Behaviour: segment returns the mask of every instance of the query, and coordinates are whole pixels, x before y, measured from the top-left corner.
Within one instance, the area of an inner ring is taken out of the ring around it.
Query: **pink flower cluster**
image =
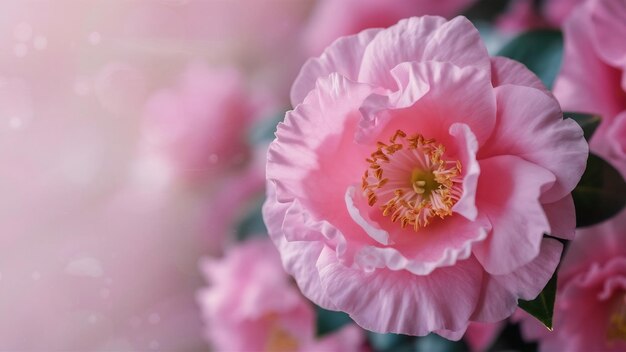
[[[588,149],[579,126],[573,120],[563,119],[558,102],[526,67],[505,58],[490,58],[474,26],[465,18],[446,19],[426,16],[404,20],[386,30],[372,29],[335,41],[320,57],[308,60],[290,91],[294,108],[280,125],[268,154],[268,197],[264,209],[265,222],[286,266],[306,296],[324,308],[345,311],[361,326],[372,331],[424,335],[434,331],[453,340],[461,337],[470,321],[495,322],[512,315],[519,299],[534,299],[554,272],[563,246],[556,240],[542,237],[546,234],[570,239],[574,231],[574,209],[570,194],[584,170]]]
[[[208,259],[202,263],[202,269],[209,283],[209,287],[199,292],[198,299],[203,309],[205,321],[208,325],[207,337],[217,351],[316,351],[339,352],[362,351],[364,332],[353,325],[346,326],[337,332],[320,339],[315,339],[315,313],[311,304],[298,291],[292,284],[282,267],[279,255],[270,240],[250,240],[230,250],[222,260]]]

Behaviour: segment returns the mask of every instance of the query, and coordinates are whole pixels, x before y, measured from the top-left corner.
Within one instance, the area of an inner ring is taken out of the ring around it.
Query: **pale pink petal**
[[[550,231],[548,220],[539,201],[542,189],[554,182],[554,175],[545,169],[515,156],[503,155],[480,161],[482,173],[479,181],[477,202],[480,213],[484,212],[491,222],[493,229],[485,241],[475,244],[472,251],[488,273],[499,275],[507,274],[532,261],[539,253],[542,236]]]
[[[590,14],[590,21],[592,25],[595,41],[594,43],[598,53],[608,64],[626,70],[626,44],[623,39],[626,38],[626,6],[622,0],[604,0],[596,1],[592,6],[593,10]],[[622,88],[626,91],[626,77],[623,77]]]
[[[311,264],[316,262],[324,246],[323,242],[297,241],[289,242],[284,236],[282,225],[283,220],[288,209],[292,205],[289,203],[282,203],[277,200],[275,185],[271,182],[267,182],[267,199],[263,207],[263,214],[264,220],[271,238],[281,254],[282,263],[285,270],[294,277],[300,289],[305,296],[315,302],[320,306],[327,309],[335,309],[334,305],[329,299],[322,287],[319,279],[319,275],[315,266]]]
[[[392,271],[384,269],[366,273],[361,270],[348,267],[340,263],[332,251],[324,250],[317,264],[322,284],[338,309],[349,313],[355,322],[366,329],[382,333],[392,332],[423,336],[434,330],[447,330],[456,331],[464,329],[478,299],[482,274],[481,266],[472,258],[451,267],[439,269],[427,276],[417,276],[405,271]]]
[[[438,330],[436,330],[433,332],[449,340],[456,341],[460,340],[465,334],[468,326],[465,327],[459,330],[454,331],[442,329]]]
[[[460,145],[458,148],[459,152],[459,156],[462,161],[463,169],[463,193],[461,197],[452,208],[454,212],[462,215],[469,220],[475,221],[478,214],[476,206],[476,192],[480,171],[480,166],[476,158],[476,153],[478,149],[478,143],[475,136],[467,125],[459,123],[455,123],[450,128],[450,133]]]
[[[455,123],[467,124],[481,146],[492,132],[495,124],[495,116],[496,108],[492,85],[488,72],[470,66],[462,68],[447,62],[411,62],[401,64],[394,68],[391,74],[399,89],[387,96],[375,94],[368,97],[363,103],[363,119],[359,125],[358,142],[363,143],[387,139],[399,129],[409,134],[419,133],[426,138],[433,138],[447,146],[447,150],[454,147],[450,133],[450,127]],[[466,89],[470,85],[473,89]]]
[[[618,69],[611,67],[604,62],[593,49],[596,44],[591,32],[592,25],[588,14],[592,11],[592,1],[588,1],[574,10],[571,16],[565,23],[564,28],[565,46],[564,57],[561,70],[555,82],[554,93],[565,111],[574,111],[600,114],[604,119],[609,119],[626,108],[626,96],[625,89],[620,87],[620,81],[621,73]]]
[[[397,89],[397,85],[390,73],[393,68],[402,62],[420,62],[431,61],[448,62],[460,67],[474,66],[483,71],[489,72],[489,56],[476,28],[464,17],[457,17],[447,23],[443,17],[424,16],[406,19],[378,34],[367,47],[363,55],[363,60],[358,77],[358,81],[370,83],[393,90]]]
[[[365,49],[379,31],[381,29],[370,29],[348,37],[341,38],[332,43],[319,57],[310,58],[303,66],[293,84],[291,90],[291,101],[293,108],[303,102],[308,93],[315,88],[316,81],[321,78],[325,78],[332,73],[337,73],[351,80],[356,81]]]
[[[485,275],[482,288],[481,298],[472,317],[473,321],[493,323],[504,319],[512,314],[516,308],[518,299],[533,300],[542,290],[555,271],[560,259],[561,252],[563,247],[561,243],[554,239],[546,238],[541,241],[541,249],[539,255],[531,262],[509,274],[503,275]]]
[[[377,220],[380,225],[387,229],[391,229],[390,235],[394,242],[394,246],[381,247],[373,245],[361,244],[359,248],[356,244],[348,244],[354,249],[350,252],[355,253],[355,261],[360,267],[370,271],[375,268],[387,268],[391,270],[406,270],[417,275],[428,275],[438,268],[451,266],[461,260],[467,259],[471,255],[473,245],[482,241],[487,237],[490,225],[486,218],[481,217],[475,221],[470,221],[458,215],[452,215],[443,221],[433,223],[416,234],[412,229],[402,229],[397,223],[393,223],[386,217],[380,216]]]
[[[565,239],[572,240],[574,239],[576,224],[576,218],[571,214],[575,214],[575,209],[573,199],[571,195],[568,195],[563,198],[553,203],[543,204],[543,208],[550,225],[550,231],[549,235]]]
[[[368,148],[353,143],[353,135],[350,131],[356,129],[356,122],[360,116],[358,108],[365,97],[370,94],[369,86],[351,82],[336,73],[317,82],[317,86],[295,110],[288,113],[284,122],[279,124],[275,140],[269,148],[268,156],[267,179],[276,183],[277,198],[281,202],[291,201],[296,198],[311,210],[316,218],[332,219],[349,216],[345,210],[344,199],[345,189],[360,178],[366,166],[365,159],[372,151]],[[340,136],[337,131],[344,131]]]
[[[588,145],[582,137],[583,132],[579,125],[571,119],[563,120],[558,102],[551,97],[536,89],[520,86],[506,85],[495,88],[497,101],[498,115],[496,127],[487,147],[479,151],[479,159],[495,155],[515,155],[550,170],[556,177],[556,183],[548,190],[542,193],[542,201],[548,203],[556,201],[567,195],[577,184],[585,169],[588,152]]]
[[[505,57],[491,57],[491,77],[493,86],[496,87],[508,84],[524,86],[534,88],[540,90],[549,95],[552,94],[537,76],[525,66],[521,63]]]

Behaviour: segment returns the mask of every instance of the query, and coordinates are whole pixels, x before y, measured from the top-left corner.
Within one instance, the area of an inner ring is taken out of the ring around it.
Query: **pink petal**
[[[496,322],[505,319],[515,311],[518,299],[532,300],[540,293],[555,271],[560,259],[563,244],[554,239],[546,238],[541,241],[541,249],[539,255],[531,262],[509,274],[501,275],[485,275],[482,288],[481,298],[471,319],[479,322]]]
[[[594,44],[600,56],[610,65],[626,69],[626,44],[623,39],[626,38],[626,7],[623,0],[604,0],[596,1],[592,6],[592,11],[590,15],[590,21],[593,26],[593,32],[595,40]],[[626,91],[626,76],[623,76],[622,87]]]
[[[349,217],[344,205],[344,196],[346,189],[361,177],[366,165],[365,158],[372,152],[370,148],[354,144],[353,139],[356,122],[360,116],[357,110],[363,100],[370,92],[369,86],[351,82],[336,73],[317,82],[317,88],[310,93],[302,104],[298,105],[295,110],[288,113],[284,122],[279,124],[275,141],[270,145],[268,156],[267,179],[276,183],[276,194],[279,202],[288,202],[298,199],[311,214],[314,219],[327,219],[331,224],[336,220],[340,222]]]
[[[302,293],[321,307],[328,309],[335,309],[334,305],[329,299],[321,285],[318,272],[314,265],[310,264],[316,262],[324,246],[323,242],[305,241],[294,241],[290,242],[285,238],[282,227],[283,220],[287,211],[291,204],[279,202],[276,197],[276,187],[272,182],[268,182],[267,187],[267,199],[263,207],[263,215],[270,237],[280,252],[283,266],[286,271],[294,277]]]
[[[542,206],[539,201],[542,189],[554,182],[554,175],[545,169],[515,156],[509,155],[502,155],[480,161],[482,173],[479,181],[477,202],[480,212],[486,214],[493,227],[491,232],[485,241],[475,244],[473,248],[473,252],[486,271],[492,274],[500,275],[509,273],[530,262],[538,255],[543,234],[549,233],[550,227]]]
[[[506,85],[495,88],[498,111],[498,116],[495,130],[486,147],[480,150],[478,159],[496,155],[515,155],[550,170],[556,177],[556,183],[546,192],[542,193],[542,201],[548,203],[556,201],[567,195],[576,186],[586,166],[586,160],[588,153],[588,145],[584,139],[582,130],[577,123],[570,119],[563,120],[558,102],[551,97],[536,89],[519,86]]]
[[[462,123],[468,125],[481,146],[494,129],[496,106],[489,73],[470,66],[462,68],[447,62],[411,62],[400,64],[390,72],[398,87],[397,91],[387,95],[372,94],[363,103],[363,119],[359,125],[358,142],[373,142],[388,138],[400,129],[410,134],[419,133],[427,138],[434,138],[445,146],[452,154],[453,143],[445,143],[450,141],[450,127],[455,123]]]
[[[491,77],[493,86],[496,87],[508,84],[524,86],[534,88],[540,90],[549,95],[552,94],[545,86],[537,76],[525,66],[521,63],[505,57],[491,57]]]
[[[330,74],[335,72],[351,80],[356,81],[365,49],[379,31],[381,29],[369,29],[355,35],[341,38],[335,41],[318,57],[310,58],[303,66],[293,84],[291,90],[291,101],[293,108],[303,102],[305,98],[315,87],[317,79],[325,78]]]
[[[391,229],[390,235],[394,243],[393,246],[383,247],[364,244],[354,250],[356,264],[363,268],[371,271],[376,268],[387,268],[391,270],[406,270],[417,275],[427,275],[439,268],[453,266],[459,261],[469,258],[472,252],[472,247],[486,238],[490,227],[487,219],[483,217],[471,222],[459,215],[453,215],[441,221],[433,223],[416,234],[412,229],[403,229],[397,224],[391,222],[387,217],[376,219],[384,229]]]
[[[349,313],[356,323],[368,330],[383,333],[391,332],[422,336],[434,330],[447,330],[456,331],[464,329],[478,299],[482,270],[474,259],[469,259],[451,267],[437,270],[427,276],[417,276],[405,271],[377,270],[371,273],[345,266],[339,262],[332,251],[324,250],[318,262],[319,271],[322,284],[338,309]]]
[[[457,213],[462,215],[469,220],[476,220],[478,214],[475,202],[476,196],[476,190],[480,173],[480,166],[476,158],[476,153],[478,149],[478,143],[475,136],[467,125],[459,123],[455,123],[450,128],[450,133],[460,145],[458,148],[463,167],[463,193],[461,197],[453,207],[452,210]]]
[[[420,62],[431,61],[448,62],[460,67],[474,66],[489,73],[489,56],[476,28],[464,17],[457,17],[447,23],[443,17],[424,16],[406,19],[378,34],[367,47],[363,55],[363,60],[358,77],[359,82],[367,82],[394,90],[398,87],[390,73],[393,68],[402,62]]]
[[[575,209],[573,199],[571,195],[568,195],[563,198],[555,202],[547,204],[543,204],[543,208],[550,224],[550,230],[549,235],[565,239],[572,240],[574,239],[576,224],[576,218],[571,214],[575,214]]]
[[[625,89],[620,87],[620,80],[621,72],[605,63],[594,49],[596,44],[591,32],[592,25],[588,14],[592,11],[592,1],[587,1],[586,3],[578,7],[564,25],[565,49],[562,67],[554,86],[554,93],[565,111],[574,111],[600,114],[603,118],[607,119],[626,109],[626,96]]]

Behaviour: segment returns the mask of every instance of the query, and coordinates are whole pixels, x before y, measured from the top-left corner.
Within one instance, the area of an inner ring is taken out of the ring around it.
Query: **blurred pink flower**
[[[265,195],[265,170],[267,150],[267,144],[255,147],[252,160],[245,169],[220,180],[214,184],[216,189],[209,199],[206,222],[207,226],[207,233],[213,234],[211,239],[217,248],[222,248],[236,240],[236,224],[260,202]]]
[[[457,15],[477,0],[387,0],[383,1],[377,0],[320,0],[316,5],[309,19],[304,32],[304,44],[309,55],[318,55],[335,40],[340,37],[354,34],[369,28],[386,28],[405,18],[418,15],[437,15],[449,18]]]
[[[350,325],[319,341],[315,340],[315,313],[311,305],[292,284],[283,269],[278,253],[268,239],[253,239],[233,248],[221,259],[207,259],[202,264],[202,269],[210,285],[198,293],[198,300],[203,309],[206,325],[206,337],[217,351],[335,351],[339,352],[360,350],[364,340],[363,332],[354,325]]]
[[[555,82],[554,93],[565,111],[572,111],[598,114],[603,118],[590,143],[591,150],[609,161],[626,176],[626,40],[626,4],[621,0],[589,0],[583,5],[577,8],[564,26],[565,46],[564,58],[561,71]]]
[[[514,0],[509,3],[509,7],[508,10],[497,18],[496,24],[498,29],[509,32],[517,32],[540,28],[544,28],[550,26],[543,17],[540,11],[537,11],[534,0]]]
[[[584,170],[588,149],[580,127],[570,119],[563,120],[559,105],[534,74],[519,63],[503,58],[490,58],[475,27],[465,18],[458,17],[448,22],[443,18],[427,16],[404,20],[386,30],[374,29],[335,41],[320,57],[307,61],[292,88],[293,111],[287,113],[268,152],[268,199],[264,207],[264,218],[272,238],[280,251],[287,271],[293,275],[306,296],[326,309],[346,311],[361,326],[372,331],[424,335],[434,331],[449,338],[460,339],[470,321],[493,322],[506,318],[516,309],[518,299],[533,299],[553,274],[563,246],[556,240],[543,238],[544,232],[570,239],[574,231],[574,208],[570,193]]]
[[[514,0],[509,3],[509,7],[507,11],[497,19],[497,27],[502,30],[509,32],[518,32],[542,28],[560,28],[564,22],[576,6],[583,3],[586,0],[549,0],[543,1],[540,5],[537,1],[531,0]]]
[[[226,69],[211,69],[204,65],[197,63],[190,66],[184,71],[174,87],[161,90],[152,95],[146,104],[143,113],[143,131],[146,153],[159,155],[170,165],[174,173],[185,178],[208,181],[234,167],[242,165],[249,157],[250,149],[246,138],[251,124],[259,114],[259,104],[246,88],[244,79],[238,71],[232,68]]]
[[[596,226],[578,230],[576,240],[572,242],[561,265],[554,315],[554,331],[550,332],[534,319],[526,314],[522,322],[524,337],[531,340],[540,340],[540,351],[569,351],[574,352],[597,351],[624,351],[626,347],[626,212],[623,211],[615,218]]]
[[[505,326],[505,322],[489,323],[480,323],[474,322],[469,324],[466,332],[463,338],[473,352],[487,351],[489,348],[495,341],[502,330]]]

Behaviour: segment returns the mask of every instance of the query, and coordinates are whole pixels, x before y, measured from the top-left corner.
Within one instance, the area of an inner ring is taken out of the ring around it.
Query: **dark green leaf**
[[[584,132],[584,137],[588,142],[597,128],[601,120],[601,117],[597,115],[581,113],[569,112],[563,112],[565,118],[571,118],[577,122],[580,125]]]
[[[370,332],[369,331],[367,335],[370,344],[373,350],[376,351],[386,352],[389,351],[413,351],[413,341],[415,338],[410,336],[398,334],[394,334],[390,333],[385,334]]]
[[[552,331],[552,322],[555,297],[556,297],[557,279],[556,271],[552,277],[539,295],[533,300],[529,301],[519,300],[518,306],[536,318],[545,326]]]
[[[523,33],[512,40],[499,51],[498,55],[507,57],[519,61],[524,64],[539,77],[548,88],[552,88],[553,83],[560,68],[563,52],[563,40],[561,32],[556,30],[544,30],[535,30]]]
[[[467,351],[468,349],[463,341],[451,341],[444,338],[436,334],[432,333],[428,335],[420,338],[415,341],[415,352],[458,352]]]
[[[250,204],[250,207],[245,212],[242,218],[237,222],[236,231],[236,237],[238,241],[242,241],[250,237],[267,234],[267,230],[262,217],[262,207],[265,199],[262,197],[255,202]]]
[[[576,218],[578,227],[583,227],[592,225],[608,219],[616,214],[626,206],[626,182],[618,171],[608,163],[594,154],[590,154],[587,163],[587,167],[579,183],[572,193],[576,209]]]
[[[345,313],[341,312],[327,310],[316,306],[317,324],[317,335],[322,336],[335,331],[348,323],[352,322],[351,318]]]

